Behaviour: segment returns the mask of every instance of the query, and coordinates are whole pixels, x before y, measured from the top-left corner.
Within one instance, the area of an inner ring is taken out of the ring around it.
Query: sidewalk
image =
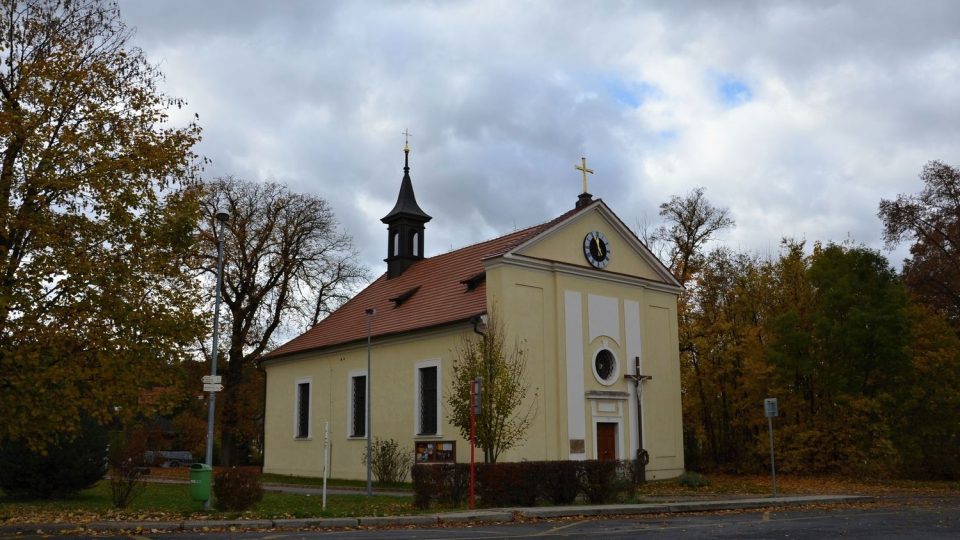
[[[653,514],[753,509],[816,504],[849,503],[874,501],[877,497],[840,495],[810,495],[802,496],[771,497],[663,502],[652,503],[486,509],[403,516],[258,520],[196,520],[161,522],[155,521],[95,522],[82,525],[61,524],[30,524],[0,525],[0,534],[30,533],[34,534],[100,532],[146,532],[155,533],[187,530],[206,531],[217,529],[230,530],[333,528],[392,526],[433,526],[445,524],[508,522],[528,519],[582,516],[623,516]]]

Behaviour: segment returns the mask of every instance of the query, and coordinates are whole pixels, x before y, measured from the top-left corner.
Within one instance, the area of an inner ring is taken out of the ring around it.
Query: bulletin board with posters
[[[453,462],[456,460],[455,441],[417,441],[415,444],[415,458],[417,463],[430,463]]]

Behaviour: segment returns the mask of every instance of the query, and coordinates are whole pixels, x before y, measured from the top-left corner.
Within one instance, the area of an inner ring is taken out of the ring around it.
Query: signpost
[[[775,462],[773,430],[772,418],[778,416],[778,403],[776,398],[766,398],[764,402],[765,415],[768,420],[768,426],[770,446],[772,483],[772,492],[774,498],[777,494],[776,487]]]
[[[220,384],[222,381],[222,375],[206,375],[202,377],[202,382],[205,384]]]
[[[203,388],[203,392],[219,392],[223,390],[224,386],[223,384],[209,383],[204,383]]]

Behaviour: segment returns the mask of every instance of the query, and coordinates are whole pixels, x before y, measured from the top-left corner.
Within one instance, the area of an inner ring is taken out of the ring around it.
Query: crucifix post
[[[638,355],[635,359],[635,369],[633,374],[625,374],[624,377],[633,381],[635,389],[637,404],[637,420],[638,446],[636,458],[636,476],[635,481],[639,484],[645,483],[645,469],[649,461],[649,453],[643,448],[644,444],[643,439],[642,404],[642,381],[651,380],[652,376],[640,374],[640,359]]]

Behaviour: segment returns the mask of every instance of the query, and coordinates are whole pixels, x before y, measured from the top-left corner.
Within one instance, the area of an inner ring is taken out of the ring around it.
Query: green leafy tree
[[[129,34],[115,4],[93,0],[60,1],[6,0],[0,7],[0,257],[0,440],[19,440],[39,451],[77,429],[85,413],[103,424],[118,415],[129,420],[145,408],[139,398],[141,388],[169,381],[167,367],[186,355],[184,348],[199,332],[195,281],[184,273],[185,258],[191,251],[198,212],[198,192],[188,187],[198,164],[191,150],[201,135],[195,123],[179,128],[168,126],[167,110],[185,103],[156,89],[162,74],[135,48],[128,45]]]
[[[514,447],[524,440],[528,429],[536,415],[537,393],[528,396],[529,387],[526,381],[526,351],[517,343],[511,347],[507,347],[505,332],[500,320],[491,312],[483,335],[465,335],[455,351],[452,382],[447,401],[451,411],[451,423],[459,429],[462,436],[469,441],[471,430],[471,384],[478,376],[483,378],[481,397],[482,414],[476,417],[476,444],[483,449],[485,463],[494,463],[504,451]]]
[[[900,373],[907,367],[908,359],[905,350],[909,327],[907,315],[907,296],[901,281],[883,256],[871,249],[831,244],[815,250],[808,273],[809,281],[816,292],[817,308],[813,321],[813,334],[821,356],[819,360],[828,394],[836,392],[874,397],[893,388],[895,374]]]
[[[797,283],[791,296],[804,299],[772,319],[770,357],[780,381],[785,414],[780,431],[784,471],[890,474],[900,457],[892,439],[892,421],[900,412],[896,405],[901,377],[910,369],[906,346],[910,328],[904,287],[883,256],[866,248],[830,244],[815,247],[813,254],[804,259],[805,271],[802,278],[797,272],[799,254],[795,251],[788,253],[789,263],[782,266],[787,274],[784,281]]]

